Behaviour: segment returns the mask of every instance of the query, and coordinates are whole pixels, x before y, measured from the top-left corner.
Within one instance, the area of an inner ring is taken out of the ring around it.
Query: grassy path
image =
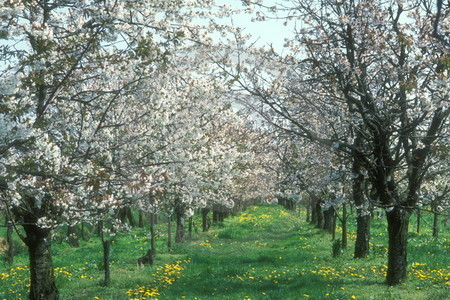
[[[409,281],[403,285],[393,288],[384,285],[386,253],[384,232],[374,232],[373,253],[372,257],[365,260],[354,260],[350,248],[337,258],[331,258],[331,236],[304,222],[304,216],[300,213],[292,213],[284,210],[280,207],[258,206],[226,221],[223,228],[214,233],[212,238],[191,243],[184,248],[192,261],[176,284],[169,287],[160,295],[159,299],[348,299],[450,299],[450,264],[448,240],[428,242],[415,237],[412,242],[413,246]],[[443,241],[447,241],[446,246],[438,245]],[[354,240],[350,237],[350,247]],[[384,228],[380,226],[374,230]]]
[[[383,221],[375,220],[372,229],[371,257],[361,260],[354,260],[351,253],[355,235],[349,234],[349,248],[338,258],[331,257],[331,236],[305,222],[305,215],[301,212],[290,212],[277,205],[263,205],[253,207],[213,227],[210,233],[195,233],[187,243],[177,246],[172,253],[165,252],[164,224],[160,224],[158,243],[159,252],[155,266],[141,269],[136,267],[136,258],[142,255],[150,245],[145,231],[136,229],[131,233],[121,234],[115,237],[112,249],[112,285],[106,288],[99,285],[102,279],[101,262],[101,246],[96,237],[87,242],[82,242],[80,248],[70,248],[64,241],[53,246],[55,270],[62,300],[109,299],[157,299],[164,300],[187,299],[239,300],[260,299],[366,299],[450,299],[450,236],[448,227],[439,238],[430,238],[425,229],[423,235],[411,233],[409,252],[409,278],[406,283],[397,287],[388,287],[383,284],[386,268],[386,235]],[[28,271],[26,265],[26,253],[22,252],[16,259],[16,266],[12,268],[0,264],[0,299],[26,299],[28,279]]]

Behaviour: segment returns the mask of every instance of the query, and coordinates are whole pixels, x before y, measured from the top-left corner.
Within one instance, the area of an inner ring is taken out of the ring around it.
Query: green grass
[[[189,241],[181,245],[175,245],[172,252],[167,252],[165,244],[164,224],[160,224],[157,246],[159,250],[154,267],[137,268],[135,259],[143,255],[150,245],[144,229],[136,229],[131,232],[117,235],[112,246],[111,287],[100,287],[103,275],[101,270],[102,250],[99,238],[93,237],[88,241],[82,241],[80,248],[71,248],[61,239],[53,246],[55,271],[61,299],[206,299],[405,299],[448,299],[450,294],[450,234],[448,228],[442,228],[439,238],[432,238],[425,219],[421,234],[413,233],[415,218],[411,219],[411,229],[409,247],[409,276],[405,283],[396,287],[389,287],[384,284],[387,250],[387,239],[384,219],[373,221],[371,257],[354,261],[352,254],[354,239],[353,219],[349,220],[350,225],[349,246],[340,257],[333,258],[331,236],[307,223],[303,211],[291,212],[275,205],[258,205],[227,219],[219,226],[213,226],[209,233],[194,233]],[[0,266],[0,299],[26,299],[28,277],[26,252],[23,245],[12,269],[4,264]],[[196,218],[195,223],[200,225],[200,220]]]

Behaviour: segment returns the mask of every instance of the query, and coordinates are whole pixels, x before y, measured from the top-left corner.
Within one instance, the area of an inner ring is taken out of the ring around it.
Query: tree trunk
[[[370,248],[369,246],[370,236],[370,227],[371,215],[369,214],[357,213],[357,234],[355,244],[355,248],[354,257],[355,259],[360,258],[364,258],[368,256]]]
[[[332,230],[332,240],[333,242],[336,238],[336,229],[337,225],[336,218],[333,219]]]
[[[314,225],[317,225],[318,221],[318,215],[317,206],[315,202],[316,201],[312,201],[310,205],[311,209],[311,216],[310,223]]]
[[[171,216],[169,213],[168,217],[167,226],[167,235],[168,239],[167,241],[168,251],[170,252],[172,249],[172,241],[171,224]]]
[[[23,225],[26,235],[25,242],[28,248],[30,264],[30,289],[29,300],[54,300],[59,299],[58,291],[56,286],[53,268],[51,248],[51,231],[48,229],[42,229],[35,225]]]
[[[213,209],[213,222],[215,223],[219,222],[219,215],[218,211]]]
[[[323,229],[324,225],[324,217],[322,209],[320,203],[320,201],[319,200],[316,204],[316,208],[317,218],[316,228]]]
[[[78,231],[76,226],[75,225],[73,226],[69,225],[67,231],[67,233],[69,244],[71,247],[75,247],[75,248],[79,247],[78,236]]]
[[[138,227],[140,228],[144,228],[144,214],[142,210],[139,210],[138,215]]]
[[[155,242],[156,242],[155,235],[155,224],[156,214],[154,213],[150,213],[150,244],[153,257],[156,253],[156,249]]]
[[[193,217],[191,217],[193,216],[189,217],[189,222],[188,226],[189,238],[192,238],[193,222]]]
[[[126,219],[127,215],[125,208],[126,207],[122,207],[118,209],[117,216],[121,223],[124,224],[126,223]]]
[[[420,208],[417,208],[416,212],[417,216],[416,231],[417,235],[418,234],[420,233],[421,217],[421,212]]]
[[[11,222],[10,218],[8,213],[7,216],[5,224],[7,226],[6,237],[6,241],[8,246],[6,254],[6,259],[9,265],[12,265],[14,262],[15,246],[13,238],[13,229],[14,231],[12,220]]]
[[[219,222],[223,222],[225,218],[225,213],[222,211],[221,210],[218,214],[219,218]]]
[[[432,236],[434,237],[438,237],[439,233],[439,225],[438,223],[439,215],[436,207],[433,207],[433,225]]]
[[[389,240],[388,255],[388,267],[386,279],[387,284],[392,285],[397,285],[401,283],[406,279],[407,273],[407,247],[408,229],[410,213],[406,210],[395,206],[393,210],[387,213],[387,219]]]
[[[342,219],[342,243],[341,245],[342,249],[346,249],[348,245],[347,234],[347,204],[345,203],[343,203],[342,212],[343,210]]]
[[[81,238],[85,241],[87,241],[85,233],[85,226],[84,222],[81,222],[81,230],[80,235],[81,233]]]
[[[309,223],[311,219],[310,218],[310,205],[308,204],[306,204],[306,222],[307,222]]]
[[[368,200],[364,196],[363,189],[364,177],[361,173],[361,166],[358,161],[354,158],[352,169],[354,176],[352,184],[352,195],[353,201],[356,207],[356,221],[357,225],[356,232],[356,237],[354,255],[355,259],[367,257],[369,255],[370,245],[370,227],[371,215],[369,210],[371,206],[370,205]],[[358,135],[357,141],[358,145],[360,142],[360,138]]]
[[[201,209],[202,217],[202,232],[208,232],[209,228],[210,228],[211,222],[209,218],[208,217],[208,213],[209,215],[210,208],[203,208]]]
[[[102,242],[103,246],[103,257],[104,275],[104,279],[103,286],[107,287],[110,283],[110,251],[111,241],[107,239],[105,241],[103,238]]]
[[[136,222],[135,221],[133,215],[133,213],[131,207],[126,207],[125,210],[126,208],[126,213],[129,224],[131,227],[135,227]]]
[[[176,208],[175,212],[176,220],[176,229],[175,242],[177,243],[181,243],[185,242],[185,233],[184,214],[184,210],[183,210],[181,205],[180,205]]]
[[[333,229],[333,223],[335,216],[335,212],[333,207],[329,207],[328,209],[323,211],[323,218],[324,222],[323,225],[323,229],[330,233],[332,233]]]

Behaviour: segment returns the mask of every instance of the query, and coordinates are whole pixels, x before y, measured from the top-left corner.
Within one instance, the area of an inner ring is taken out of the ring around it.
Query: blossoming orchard
[[[450,2],[439,0],[314,1],[310,0],[250,1],[180,0],[82,0],[0,0],[0,20],[0,254],[5,258],[0,265],[0,299],[12,299],[237,299],[297,299],[311,297],[359,299],[358,289],[343,286],[347,274],[359,279],[362,287],[369,276],[382,278],[380,286],[414,285],[414,292],[443,299],[450,285],[450,130]],[[283,46],[258,46],[257,39],[235,25],[234,18],[245,18],[253,27],[271,20],[282,20],[284,30],[290,33]],[[320,243],[315,246],[306,233],[331,240],[325,261],[350,253],[346,266],[320,264]],[[315,287],[295,282],[309,276],[318,282],[339,282],[337,287],[317,294]],[[421,261],[417,245],[434,248],[424,255],[436,255],[436,261]],[[206,281],[221,278],[227,283],[215,285],[190,282],[188,273]],[[275,242],[267,238],[275,231],[281,236],[291,231],[295,239]],[[75,280],[87,290],[75,298]],[[350,264],[372,259],[364,270]],[[304,258],[287,262],[292,253]],[[230,294],[233,286],[241,290],[235,295]]]

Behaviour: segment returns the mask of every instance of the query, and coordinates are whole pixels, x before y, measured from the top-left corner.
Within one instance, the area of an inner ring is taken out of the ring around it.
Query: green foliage
[[[330,257],[330,235],[305,222],[305,213],[288,211],[277,205],[259,205],[224,220],[223,227],[213,226],[208,233],[192,233],[192,237],[187,243],[175,246],[171,253],[166,250],[165,224],[158,224],[157,251],[156,261],[153,267],[137,268],[136,259],[144,254],[150,245],[146,229],[135,229],[130,233],[119,233],[113,240],[111,258],[112,281],[110,288],[101,287],[102,275],[102,250],[100,240],[93,235],[89,241],[80,241],[80,248],[70,248],[65,241],[53,245],[55,272],[62,299],[217,299],[221,300],[238,299],[405,299],[445,299],[449,292],[450,284],[450,234],[448,228],[442,228],[441,237],[432,239],[430,230],[423,227],[422,234],[410,233],[409,258],[409,272],[407,282],[397,287],[389,287],[384,284],[386,268],[386,252],[387,236],[384,219],[373,219],[371,251],[370,258],[353,260],[351,248],[339,252],[339,259]],[[26,266],[26,252],[21,251],[14,266],[0,265],[0,299],[26,299],[29,272]],[[349,246],[354,242],[354,227],[350,226]],[[201,218],[193,218],[199,228]],[[412,220],[411,228],[415,228]]]

